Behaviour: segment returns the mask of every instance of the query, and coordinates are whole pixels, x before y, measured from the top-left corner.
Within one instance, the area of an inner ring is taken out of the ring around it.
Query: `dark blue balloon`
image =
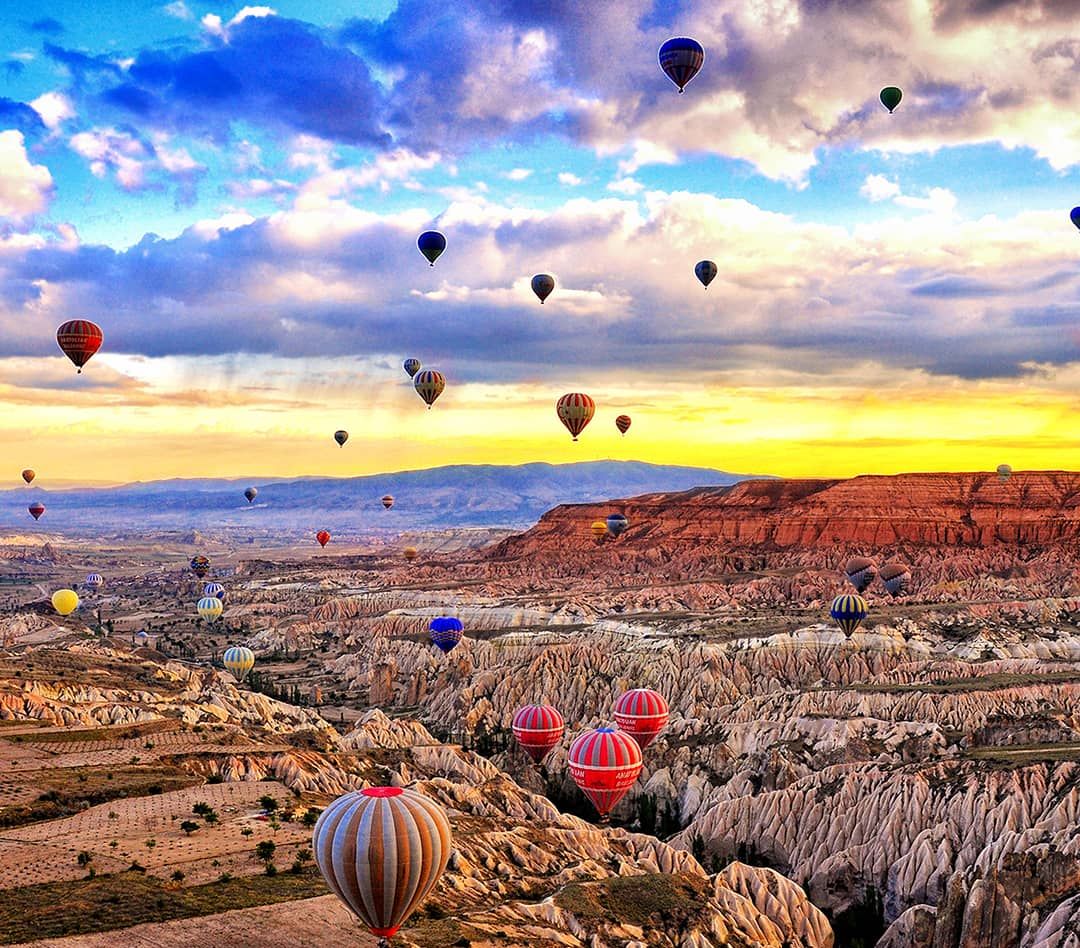
[[[440,233],[436,231],[429,231],[421,234],[417,241],[418,248],[432,266],[446,248],[446,238]]]
[[[619,536],[629,528],[629,520],[622,514],[611,514],[606,519],[606,525],[610,534],[615,537]]]
[[[676,37],[668,40],[660,47],[658,55],[659,64],[664,72],[678,88],[681,95],[686,86],[700,70],[704,60],[704,49],[697,41],[686,37]]]
[[[1076,227],[1080,230],[1080,205],[1072,209],[1070,216],[1071,220]]]
[[[453,617],[439,617],[432,620],[429,625],[431,641],[445,653],[449,652],[460,642],[463,632],[463,624],[457,619]]]

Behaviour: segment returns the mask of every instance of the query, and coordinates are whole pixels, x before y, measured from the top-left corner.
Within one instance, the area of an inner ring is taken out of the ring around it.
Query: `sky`
[[[13,482],[23,466],[37,469],[40,483],[119,481],[179,476],[348,475],[450,464],[629,458],[798,477],[929,470],[1080,469],[1080,234],[1068,217],[1080,200],[1080,25],[1073,0],[592,0],[469,0],[451,5],[409,0],[279,0],[260,7],[200,0],[34,0],[0,6],[0,439]],[[694,36],[705,48],[705,65],[681,96],[657,66],[656,50],[670,36]],[[105,343],[80,376],[56,346],[55,327],[73,317],[100,324]],[[566,391],[591,394],[598,413],[576,444],[558,422],[553,403]],[[407,356],[444,373],[448,388],[428,412],[400,366]],[[432,269],[415,248],[418,233],[439,229],[449,246]],[[532,274],[552,273],[558,288],[542,307],[529,290]],[[693,275],[698,260],[715,260],[719,274],[706,291]],[[893,115],[877,101],[886,84],[905,90]],[[622,412],[634,419],[624,439],[613,424]],[[339,427],[352,434],[343,450],[331,438]]]

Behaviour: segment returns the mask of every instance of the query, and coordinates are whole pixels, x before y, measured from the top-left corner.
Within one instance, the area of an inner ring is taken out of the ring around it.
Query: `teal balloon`
[[[880,93],[880,100],[891,114],[899,104],[902,98],[903,94],[900,88],[893,86],[889,86],[882,89]]]

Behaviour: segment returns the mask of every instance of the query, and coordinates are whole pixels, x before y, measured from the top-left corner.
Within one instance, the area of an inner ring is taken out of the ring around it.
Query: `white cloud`
[[[54,130],[63,122],[75,116],[75,108],[70,99],[63,93],[56,91],[51,91],[45,93],[28,103],[39,115],[42,121],[50,130]]]
[[[617,193],[628,195],[634,195],[640,193],[644,188],[644,184],[631,177],[622,177],[610,182],[607,186],[607,190]]]
[[[572,173],[568,172],[560,172],[557,178],[558,182],[566,186],[575,187],[583,183],[583,179]]]
[[[47,167],[31,163],[27,154],[22,133],[16,130],[0,131],[0,216],[20,220],[44,211],[47,207],[53,184],[51,175]]]
[[[245,6],[228,21],[224,23],[218,14],[206,14],[201,21],[205,31],[227,42],[230,30],[241,22],[250,18],[260,18],[277,15],[277,11],[267,6]]]
[[[105,178],[110,170],[114,172],[117,183],[126,190],[138,190],[144,187],[147,165],[152,158],[143,143],[129,133],[111,128],[95,128],[72,136],[68,143],[75,152],[88,160],[91,173],[100,178]]]
[[[516,168],[504,174],[505,178],[511,181],[518,182],[523,181],[530,177],[533,173],[532,169],[520,168]]]
[[[174,18],[187,21],[193,19],[194,15],[190,9],[186,5],[185,0],[175,0],[165,5],[162,9],[165,14]]]
[[[900,194],[900,187],[898,183],[889,179],[883,175],[877,174],[870,174],[865,180],[860,189],[860,194],[872,202],[878,202],[893,198]]]

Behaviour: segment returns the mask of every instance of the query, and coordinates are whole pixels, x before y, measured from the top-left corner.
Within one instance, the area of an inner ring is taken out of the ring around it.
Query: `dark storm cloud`
[[[957,276],[945,276],[920,284],[911,290],[912,295],[939,298],[971,298],[988,297],[1000,295],[1004,292],[1000,287],[979,279]]]
[[[121,83],[104,89],[104,100],[161,129],[204,134],[217,139],[227,138],[231,122],[239,120],[316,135],[330,140],[363,145],[388,145],[390,137],[381,129],[382,94],[363,59],[343,46],[327,42],[314,27],[289,19],[270,16],[248,18],[230,28],[228,41],[211,50],[196,52],[145,50],[139,53]]]
[[[45,131],[45,127],[39,114],[32,108],[24,103],[0,97],[0,128],[8,129],[14,128],[26,133]]]

